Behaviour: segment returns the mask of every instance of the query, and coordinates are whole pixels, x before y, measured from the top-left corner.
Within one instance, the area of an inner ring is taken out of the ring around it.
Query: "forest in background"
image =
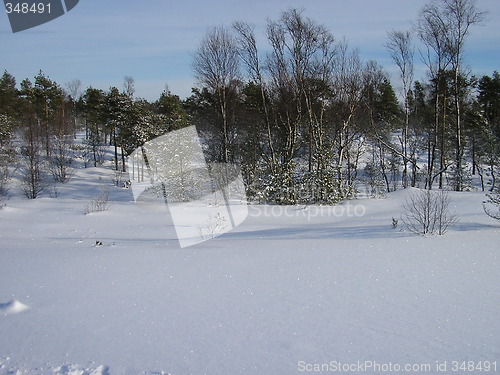
[[[101,165],[105,160],[105,150],[112,146],[114,167],[118,173],[126,173],[126,156],[146,142],[173,130],[195,125],[204,144],[207,161],[237,164],[241,170],[249,199],[260,202],[284,204],[330,204],[355,197],[362,185],[373,196],[408,187],[462,191],[472,188],[472,176],[478,175],[482,190],[496,191],[500,142],[500,74],[475,77],[462,59],[470,29],[484,21],[484,15],[471,0],[441,0],[430,2],[422,8],[413,29],[387,32],[386,48],[398,70],[403,92],[397,95],[383,66],[375,61],[362,61],[357,50],[345,40],[337,40],[329,30],[295,9],[284,11],[278,19],[268,21],[266,31],[268,45],[263,48],[257,45],[253,26],[237,21],[230,27],[215,27],[207,32],[194,54],[192,66],[198,85],[184,101],[166,89],[154,103],[135,97],[133,77],[125,77],[122,88],[112,87],[107,91],[90,87],[84,89],[79,79],[60,85],[41,71],[33,78],[20,81],[5,71],[0,79],[0,194],[5,197],[12,177],[16,175],[23,193],[34,200],[54,181],[64,183],[70,179],[75,157],[81,158],[85,167]],[[414,65],[422,60],[427,68],[427,80],[414,79]],[[76,132],[85,132],[84,144],[75,144]],[[415,48],[416,40],[423,48]]]

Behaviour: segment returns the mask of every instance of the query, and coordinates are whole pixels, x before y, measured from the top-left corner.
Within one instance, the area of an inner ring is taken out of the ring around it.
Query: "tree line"
[[[0,78],[0,141],[1,145],[0,162],[0,187],[3,197],[7,194],[7,184],[14,170],[20,174],[21,189],[28,198],[36,198],[48,187],[51,174],[55,182],[66,183],[71,176],[72,165],[76,157],[81,158],[85,167],[102,165],[105,161],[106,151],[110,146],[114,150],[113,163],[116,171],[125,172],[125,159],[128,154],[147,141],[165,133],[188,125],[188,117],[180,98],[165,90],[158,100],[152,103],[142,99],[134,98],[134,80],[130,77],[125,77],[122,91],[113,86],[107,91],[90,87],[83,91],[79,79],[66,83],[64,88],[40,71],[33,80],[25,79],[17,86],[15,77],[5,71]],[[83,144],[74,144],[78,131],[85,132]]]
[[[417,23],[411,30],[387,32],[386,48],[398,70],[402,87],[401,104],[383,67],[374,61],[362,62],[356,49],[350,48],[345,40],[337,41],[329,30],[295,9],[283,12],[277,20],[268,20],[266,29],[267,45],[264,53],[260,53],[253,26],[237,21],[231,27],[215,27],[205,35],[194,55],[193,69],[201,88],[190,99],[201,112],[197,121],[210,135],[214,157],[219,161],[241,164],[250,195],[279,203],[311,202],[316,203],[332,203],[354,196],[363,181],[374,195],[379,190],[390,191],[399,187],[420,186],[430,190],[435,187],[464,191],[471,186],[471,174],[479,174],[483,189],[495,189],[498,164],[498,142],[500,133],[498,115],[500,89],[498,73],[478,78],[469,73],[463,60],[465,45],[470,29],[484,20],[485,13],[477,9],[474,0],[434,0],[425,5],[419,13]],[[414,80],[414,64],[418,57],[427,67],[429,81]],[[415,40],[423,47],[417,51]]]
[[[64,88],[40,72],[31,83],[27,78],[17,86],[15,78],[6,71],[0,79],[1,170],[3,182],[8,178],[8,166],[16,155],[21,158],[27,196],[35,198],[44,185],[34,186],[47,166],[56,180],[64,183],[73,152],[68,152],[77,131],[85,131],[85,139],[81,153],[86,166],[97,166],[104,161],[104,148],[112,145],[114,169],[125,172],[125,159],[133,150],[159,135],[190,125],[195,125],[205,146],[206,158],[214,162],[234,163],[240,167],[249,197],[255,200],[285,204],[304,203],[329,204],[354,197],[363,185],[372,196],[402,187],[445,188],[461,191],[470,187],[472,175],[478,175],[484,191],[497,188],[500,130],[500,77],[497,71],[490,76],[475,77],[465,67],[463,58],[467,37],[472,27],[483,21],[485,14],[477,9],[473,0],[433,0],[423,7],[412,30],[388,31],[385,45],[398,71],[402,89],[398,97],[384,68],[375,61],[362,62],[358,50],[349,46],[346,40],[337,40],[327,28],[294,9],[283,12],[277,20],[268,20],[266,27],[267,46],[262,49],[257,45],[254,27],[238,20],[230,27],[216,27],[208,31],[194,53],[192,66],[198,85],[185,101],[165,90],[157,101],[151,102],[134,97],[134,78],[125,77],[122,90],[112,86],[107,92],[90,87],[83,91],[79,80],[68,82]],[[427,80],[415,80],[413,70],[418,58],[427,66]],[[17,153],[11,143],[15,133],[24,141]],[[416,40],[424,47],[416,49]]]

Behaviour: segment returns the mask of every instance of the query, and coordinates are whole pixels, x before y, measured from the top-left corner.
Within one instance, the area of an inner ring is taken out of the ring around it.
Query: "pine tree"
[[[475,153],[477,157],[477,165],[480,176],[483,178],[483,165],[487,166],[487,173],[490,178],[490,192],[496,189],[497,177],[500,161],[500,76],[498,72],[494,72],[493,77],[485,76],[479,80],[478,88],[479,92],[478,97],[478,102],[481,108],[482,120],[478,122],[477,130],[474,134],[476,138],[476,142]]]
[[[120,149],[122,172],[125,172],[126,163],[125,162],[124,147],[127,137],[130,133],[130,125],[128,121],[132,107],[132,102],[130,97],[124,93],[120,93],[116,87],[112,87],[106,97],[104,113],[106,120],[106,128],[110,136],[110,140],[114,147],[114,154],[115,170],[119,172],[119,162],[118,149]]]
[[[85,119],[85,127],[86,133],[84,142],[86,149],[84,157],[86,167],[88,162],[92,162],[93,166],[96,167],[103,163],[103,146],[105,142],[105,132],[104,128],[105,120],[104,114],[105,98],[105,93],[101,90],[89,87],[81,98],[80,103]]]
[[[40,124],[40,132],[47,157],[51,155],[51,138],[54,134],[63,133],[64,125],[64,92],[55,81],[53,81],[41,71],[36,77],[32,89],[28,98],[33,105],[36,117]]]
[[[6,71],[5,71],[0,80],[0,113],[12,119],[16,118],[18,114],[19,97],[19,93],[16,87],[16,81],[14,77]]]
[[[155,111],[157,114],[162,115],[166,122],[165,127],[167,127],[169,131],[180,129],[185,127],[189,125],[187,113],[183,107],[182,103],[178,96],[172,94],[168,91],[163,91],[159,99],[154,103]]]

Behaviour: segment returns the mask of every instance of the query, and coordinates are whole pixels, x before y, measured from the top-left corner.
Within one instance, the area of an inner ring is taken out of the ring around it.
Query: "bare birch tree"
[[[124,93],[126,95],[130,98],[134,98],[133,97],[135,93],[135,81],[133,77],[129,76],[125,76],[124,79],[123,83]]]
[[[68,97],[67,99],[71,106],[71,116],[72,128],[74,138],[76,138],[76,134],[78,126],[77,119],[77,101],[81,98],[82,92],[82,83],[80,79],[75,79],[66,83],[65,84],[66,90],[65,90]]]
[[[414,66],[413,58],[415,53],[412,44],[411,32],[405,31],[397,31],[393,30],[388,33],[388,42],[386,46],[393,60],[398,67],[402,84],[402,92],[405,116],[401,142],[403,158],[403,166],[402,183],[404,188],[408,187],[408,158],[410,113],[410,91],[413,84]],[[411,186],[415,186],[415,176],[413,176]]]
[[[230,150],[229,125],[230,127],[229,110],[230,92],[235,89],[236,82],[239,77],[239,60],[237,44],[233,35],[225,28],[221,26],[212,29],[206,34],[194,55],[193,64],[193,68],[196,78],[200,84],[207,88],[217,98],[218,106],[218,112],[221,118],[220,129],[222,137],[222,162],[229,162],[230,158]]]
[[[446,169],[443,152],[446,105],[440,102],[440,88],[445,70],[450,67],[453,73],[453,99],[455,127],[455,159],[454,172],[455,190],[461,191],[463,187],[463,158],[464,150],[461,100],[462,102],[463,53],[465,41],[469,33],[470,27],[483,21],[485,13],[477,9],[475,0],[433,0],[421,9],[418,25],[418,31],[421,39],[427,48],[427,54],[425,60],[436,86],[436,116],[435,137],[438,138],[438,129],[440,124],[439,115],[439,108],[442,104],[443,112],[443,118],[440,131],[441,135],[441,155],[440,170],[433,176],[431,161],[434,162],[436,140],[429,164],[428,182],[431,189],[433,180],[438,174],[440,177],[440,188],[442,188],[442,174]],[[431,49],[434,53],[434,57],[430,54]],[[445,97],[441,100],[446,101]]]
[[[259,86],[262,104],[263,114],[266,132],[267,144],[269,152],[269,158],[266,152],[261,152],[266,160],[272,174],[275,174],[275,168],[277,163],[277,159],[273,140],[270,110],[268,103],[267,83],[264,81],[262,62],[260,60],[253,27],[246,23],[239,21],[232,24],[237,33],[237,38],[239,55],[244,64],[247,68],[249,78]]]
[[[422,59],[428,68],[430,77],[434,85],[434,130],[429,135],[427,145],[428,153],[427,157],[428,163],[426,181],[426,188],[431,189],[435,178],[439,176],[439,188],[443,188],[443,174],[446,170],[444,144],[444,137],[446,124],[441,115],[441,108],[446,107],[442,104],[446,99],[442,93],[442,85],[444,78],[444,73],[450,63],[449,55],[447,52],[445,36],[446,27],[440,15],[440,10],[437,4],[434,2],[425,5],[420,12],[417,25],[417,29],[420,39],[426,48],[425,52],[421,52]],[[440,166],[437,174],[434,169],[438,150],[440,151]]]
[[[364,68],[357,49],[350,50],[346,40],[339,44],[338,54],[334,62],[334,70],[333,89],[335,92],[335,100],[336,122],[338,123],[334,137],[335,141],[336,157],[336,168],[338,181],[342,198],[347,198],[352,195],[354,187],[352,169],[359,155],[359,148],[353,152],[353,148],[357,135],[355,128],[355,119],[362,103],[364,87],[363,76]]]
[[[479,11],[476,6],[476,0],[442,0],[442,12],[446,28],[446,45],[450,58],[451,67],[453,72],[453,90],[455,113],[456,145],[454,189],[462,192],[464,179],[463,162],[464,146],[463,141],[462,108],[461,104],[462,100],[461,80],[464,73],[463,68],[463,53],[465,41],[469,33],[470,27],[483,21],[484,17],[484,12]]]

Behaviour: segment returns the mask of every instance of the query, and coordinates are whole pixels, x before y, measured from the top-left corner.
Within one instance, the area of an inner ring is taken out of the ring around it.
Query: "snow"
[[[20,313],[30,308],[26,305],[16,300],[12,300],[8,302],[0,304],[0,314],[2,314],[6,315]]]
[[[111,186],[113,171],[103,168],[78,169],[70,183],[59,187],[59,197],[28,200],[15,193],[0,212],[0,374],[296,374],[323,364],[375,361],[380,364],[432,364],[447,362],[450,375],[453,361],[500,361],[500,324],[499,224],[484,214],[481,203],[485,198],[482,192],[451,193],[452,207],[461,221],[444,236],[420,237],[391,225],[392,217],[400,218],[402,201],[411,190],[390,193],[386,199],[350,201],[334,207],[248,206],[248,218],[231,232],[187,248],[180,248],[172,221],[162,199],[151,197],[135,203],[131,190]],[[85,205],[99,193],[99,185],[110,186],[110,210],[84,215]]]

